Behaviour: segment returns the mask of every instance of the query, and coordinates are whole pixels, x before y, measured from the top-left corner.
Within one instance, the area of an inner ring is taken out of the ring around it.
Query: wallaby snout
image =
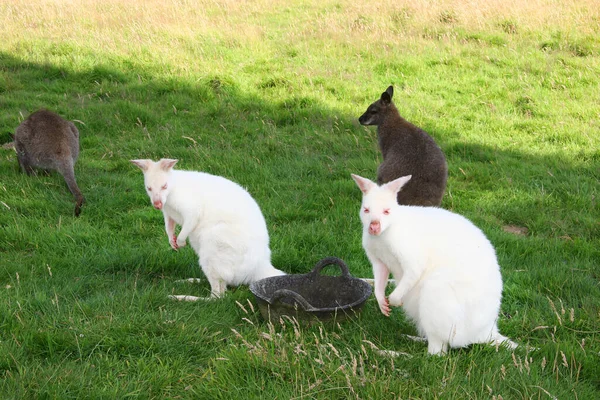
[[[381,226],[380,221],[371,221],[369,225],[368,231],[370,235],[374,235],[377,236],[381,234]]]
[[[358,118],[359,123],[362,125],[369,125],[365,122],[367,121],[367,117],[366,113],[362,115]]]
[[[359,123],[364,126],[369,126],[376,125],[376,126],[380,124],[380,114],[379,105],[380,101],[378,101],[369,106],[369,107],[358,119]]]
[[[166,197],[164,195],[164,190],[159,190],[161,191],[154,190],[151,194],[150,196],[153,207],[158,210],[162,210],[166,201]]]

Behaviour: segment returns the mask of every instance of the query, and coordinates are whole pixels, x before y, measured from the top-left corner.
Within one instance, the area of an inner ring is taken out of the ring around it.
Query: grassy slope
[[[600,45],[596,2],[485,2],[474,8],[453,2],[370,2],[349,6],[333,1],[297,1],[274,4],[260,0],[252,2],[157,2],[76,2],[43,7],[37,2],[1,4],[0,85],[0,133],[4,139],[28,113],[45,106],[80,124],[82,153],[75,172],[88,201],[79,220],[72,217],[72,198],[58,174],[29,178],[19,173],[13,151],[0,150],[0,292],[0,391],[4,398],[43,397],[240,398],[465,398],[598,397],[600,391],[599,206],[600,151],[599,124]],[[161,215],[150,207],[139,171],[126,161],[131,158],[168,156],[180,159],[180,167],[223,175],[246,186],[260,204],[268,222],[275,265],[290,272],[307,272],[318,259],[331,254],[345,259],[354,275],[371,274],[361,247],[357,210],[361,194],[349,178],[351,172],[374,177],[379,158],[374,130],[358,126],[356,119],[389,83],[396,85],[396,103],[404,116],[433,134],[449,160],[450,176],[444,207],[468,216],[482,228],[496,246],[506,283],[500,329],[511,338],[541,348],[535,353],[498,351],[480,345],[439,358],[426,357],[425,346],[397,336],[415,331],[399,310],[387,321],[371,298],[359,320],[335,326],[294,329],[291,322],[275,328],[266,325],[249,307],[250,291],[240,287],[222,301],[206,304],[170,303],[168,293],[208,294],[208,283],[182,288],[173,281],[201,274],[191,248],[171,252],[163,232]],[[377,354],[366,341],[410,354],[392,360]],[[503,231],[508,224],[529,229],[525,237]]]

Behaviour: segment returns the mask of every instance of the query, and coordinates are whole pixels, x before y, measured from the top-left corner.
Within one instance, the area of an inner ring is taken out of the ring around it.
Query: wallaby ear
[[[162,159],[159,161],[161,169],[167,171],[173,168],[173,166],[179,161],[175,159]]]
[[[133,164],[139,167],[142,171],[146,172],[148,169],[151,160],[147,159],[139,159],[137,160],[130,160]]]
[[[398,193],[405,184],[411,179],[412,175],[408,175],[396,179],[385,184],[383,187],[393,192],[394,193]]]
[[[386,89],[386,93],[388,93],[390,98],[390,100],[393,96],[393,86],[391,85]]]
[[[382,93],[381,97],[381,101],[385,104],[387,104],[391,103],[393,94],[393,86],[389,86],[386,91]]]
[[[374,182],[366,178],[353,174],[351,174],[352,177],[360,189],[364,194],[367,194],[372,188],[377,186]]]

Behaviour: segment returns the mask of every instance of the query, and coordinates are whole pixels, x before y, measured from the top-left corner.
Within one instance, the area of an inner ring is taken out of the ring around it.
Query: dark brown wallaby
[[[389,86],[387,90],[383,92],[380,99],[370,105],[364,114],[359,117],[359,122],[363,125],[373,125],[377,126],[379,146],[383,156],[383,161],[378,168],[377,179],[379,186],[406,175],[412,175],[412,179],[404,186],[397,196],[398,203],[402,205],[440,206],[445,191],[448,173],[446,160],[442,151],[432,138],[423,130],[402,118],[392,100],[393,92],[393,86]]]
[[[34,171],[32,167],[57,170],[64,178],[76,201],[75,216],[79,216],[82,204],[85,200],[76,182],[74,171],[74,166],[79,154],[79,131],[73,123],[48,110],[40,110],[33,113],[17,127],[14,137],[15,147],[19,164],[22,170],[30,176]]]

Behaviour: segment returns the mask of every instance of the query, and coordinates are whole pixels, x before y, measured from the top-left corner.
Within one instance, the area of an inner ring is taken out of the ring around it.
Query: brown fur
[[[40,110],[30,115],[26,120],[17,127],[14,137],[15,147],[19,164],[22,170],[30,176],[34,172],[33,167],[44,169],[50,169],[57,170],[64,178],[76,201],[75,213],[77,217],[80,213],[82,204],[85,200],[75,180],[74,167],[79,154],[79,132],[73,123],[48,110]]]
[[[365,113],[358,120],[363,125],[373,125],[377,126],[379,146],[383,156],[383,161],[378,168],[377,179],[379,185],[389,182],[403,176],[412,175],[412,179],[406,184],[398,194],[397,201],[402,205],[440,206],[445,191],[448,171],[444,154],[437,144],[425,131],[402,118],[392,100],[393,92],[393,87],[391,86],[382,94],[380,99],[370,105]]]

